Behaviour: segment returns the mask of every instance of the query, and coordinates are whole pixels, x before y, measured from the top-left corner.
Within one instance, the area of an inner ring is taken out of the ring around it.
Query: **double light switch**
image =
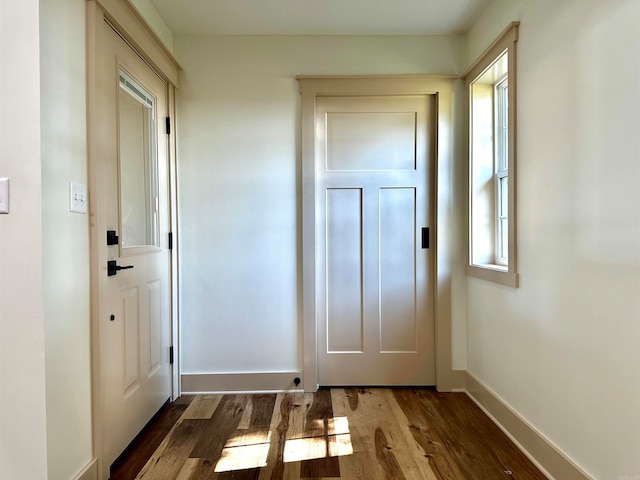
[[[0,178],[0,214],[9,214],[9,178]]]

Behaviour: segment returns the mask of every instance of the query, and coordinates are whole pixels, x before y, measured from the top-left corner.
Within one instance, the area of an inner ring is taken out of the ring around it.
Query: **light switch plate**
[[[9,214],[9,178],[0,178],[0,214]]]
[[[81,213],[87,214],[88,210],[88,200],[87,185],[74,182],[70,182],[70,212]]]

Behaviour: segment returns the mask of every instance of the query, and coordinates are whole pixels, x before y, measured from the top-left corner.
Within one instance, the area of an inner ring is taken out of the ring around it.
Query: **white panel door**
[[[316,180],[318,303],[318,381],[320,385],[435,385],[435,356],[432,251],[422,245],[422,228],[432,225],[431,179],[434,161],[433,96],[318,97],[316,113],[316,152],[318,156]]]
[[[100,372],[102,412],[102,453],[105,464],[110,465],[171,395],[171,369],[169,351],[171,339],[170,306],[171,302],[170,259],[167,236],[169,227],[168,166],[168,138],[164,131],[168,104],[166,83],[105,23],[103,34],[105,50],[101,65],[101,87],[98,96],[104,142],[98,162],[96,215],[99,227],[98,240],[99,257],[120,267],[128,267],[109,275],[108,265],[101,265],[99,285],[100,305]],[[107,229],[116,232],[118,240],[107,246]]]

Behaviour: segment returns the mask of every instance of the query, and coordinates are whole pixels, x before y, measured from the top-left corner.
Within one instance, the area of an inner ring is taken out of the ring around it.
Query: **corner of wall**
[[[487,6],[479,15],[468,30],[466,36],[465,61],[464,70],[470,66],[502,31],[508,26],[510,22],[520,20],[523,14],[527,0],[492,0]]]

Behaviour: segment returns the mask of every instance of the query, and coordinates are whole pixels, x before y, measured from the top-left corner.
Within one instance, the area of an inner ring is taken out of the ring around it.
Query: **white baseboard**
[[[286,372],[234,373],[208,374],[181,374],[181,388],[183,394],[216,393],[268,393],[288,391],[303,392],[302,371]],[[295,387],[294,380],[297,376],[302,382]]]
[[[529,458],[551,479],[562,480],[594,480],[589,475],[532,425],[514,410],[494,392],[468,371],[465,371],[464,388],[466,393],[505,433],[523,452]]]
[[[97,460],[93,458],[72,480],[98,480],[98,475]]]
[[[467,374],[466,370],[452,370],[452,376],[451,374],[452,382],[452,391],[457,392],[466,392],[466,374]]]

